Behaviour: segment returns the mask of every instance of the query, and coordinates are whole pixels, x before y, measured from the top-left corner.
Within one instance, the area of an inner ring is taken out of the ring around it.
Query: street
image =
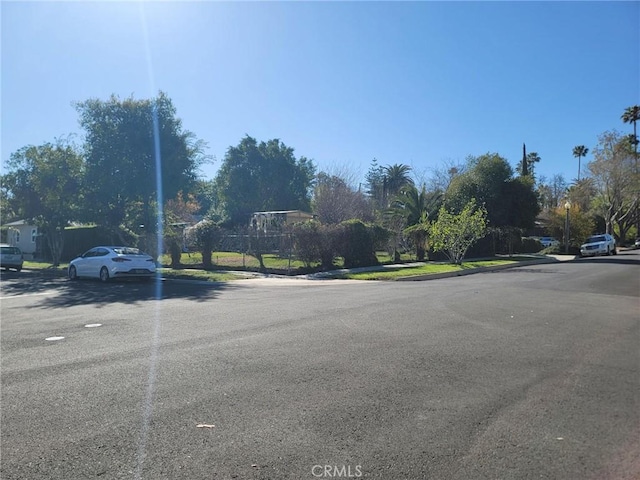
[[[591,479],[632,480],[640,477],[640,250],[601,257],[421,282],[366,282],[333,280],[261,279],[206,285],[172,282],[75,282],[28,273],[1,272],[1,479],[312,479],[316,478],[427,479]]]

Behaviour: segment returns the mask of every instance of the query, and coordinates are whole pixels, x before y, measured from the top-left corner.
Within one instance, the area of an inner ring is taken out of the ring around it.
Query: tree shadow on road
[[[144,281],[132,280],[123,280],[104,283],[94,280],[83,280],[73,281],[57,276],[50,276],[26,272],[19,273],[11,272],[1,272],[0,277],[2,281],[1,291],[2,297],[30,295],[34,301],[30,308],[56,308],[80,305],[93,305],[97,307],[103,307],[114,303],[135,304],[151,301],[180,299],[204,302],[215,299],[221,291],[229,289],[230,285],[226,283],[195,283],[170,282],[159,280]]]
[[[632,265],[640,265],[640,258],[636,255],[625,255],[620,253],[612,256],[586,257],[578,258],[574,261],[577,263],[588,263],[592,264],[597,262],[598,263],[609,264]]]

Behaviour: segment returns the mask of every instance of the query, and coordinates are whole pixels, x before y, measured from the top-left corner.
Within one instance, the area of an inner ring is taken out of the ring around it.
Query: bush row
[[[380,226],[355,220],[330,225],[311,220],[294,225],[283,235],[267,236],[260,241],[263,252],[290,252],[309,267],[313,264],[320,263],[323,269],[330,269],[337,257],[343,257],[345,268],[378,265],[375,251],[389,250],[389,242],[393,235],[391,231]],[[216,250],[246,252],[252,250],[256,243],[255,232],[229,232],[210,222],[201,229],[200,235],[187,235],[187,242],[190,250]],[[68,261],[92,247],[102,244],[120,243],[124,236],[130,245],[137,245],[138,241],[129,231],[116,236],[100,226],[87,227],[69,228],[65,230],[65,243],[61,260]],[[478,257],[491,256],[497,253],[536,253],[541,251],[543,247],[537,239],[530,237],[522,237],[516,232],[507,232],[494,231],[472,246],[466,257]],[[428,258],[435,261],[446,260],[446,256],[440,252],[428,251]],[[48,258],[46,244],[39,255],[44,258]]]
[[[292,227],[294,251],[297,257],[303,261],[308,266],[315,262],[321,263],[322,268],[331,268],[336,257],[343,257],[345,268],[378,265],[378,261],[375,254],[376,249],[385,249],[392,232],[380,226],[365,223],[359,220],[349,220],[339,224],[327,225],[312,220],[297,224]]]

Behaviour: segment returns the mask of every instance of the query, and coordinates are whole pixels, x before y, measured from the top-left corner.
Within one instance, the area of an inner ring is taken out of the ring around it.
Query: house
[[[26,259],[33,259],[38,250],[39,242],[38,227],[23,220],[13,222],[2,225],[2,228],[7,229],[7,238],[6,240],[8,244],[19,247],[22,251]]]

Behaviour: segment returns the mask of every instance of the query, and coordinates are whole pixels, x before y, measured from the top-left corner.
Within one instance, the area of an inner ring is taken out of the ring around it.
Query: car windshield
[[[592,243],[605,242],[606,240],[607,239],[603,236],[594,236],[587,239],[586,243]]]
[[[0,252],[3,254],[20,254],[20,250],[18,248],[14,247],[0,247]]]
[[[148,255],[145,253],[140,251],[139,249],[130,247],[117,247],[113,248],[113,250],[116,254],[121,255]]]

